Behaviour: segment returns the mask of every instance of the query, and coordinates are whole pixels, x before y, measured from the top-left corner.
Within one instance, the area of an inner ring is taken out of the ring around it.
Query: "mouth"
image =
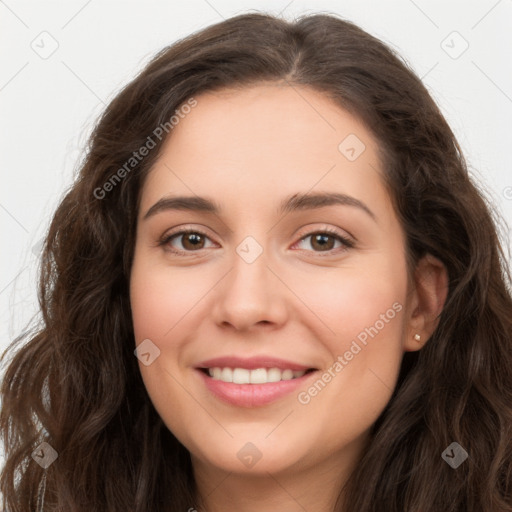
[[[289,399],[299,387],[305,387],[312,376],[318,373],[318,369],[283,361],[282,360],[255,358],[251,360],[243,360],[231,358],[223,358],[202,363],[195,370],[207,392],[216,399],[231,406],[249,408],[261,407],[275,402],[279,400]]]

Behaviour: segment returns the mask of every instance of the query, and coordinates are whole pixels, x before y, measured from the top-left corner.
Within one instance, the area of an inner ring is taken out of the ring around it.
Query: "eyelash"
[[[300,242],[314,235],[326,234],[339,240],[344,247],[340,247],[326,251],[306,251],[309,252],[316,252],[320,257],[330,256],[354,247],[355,243],[350,239],[343,236],[336,230],[329,228],[310,232],[301,237],[296,243]],[[158,246],[166,246],[174,238],[188,234],[198,234],[207,238],[211,238],[206,233],[199,229],[189,229],[175,232],[168,235],[164,235],[158,242]],[[192,251],[185,251],[180,249],[176,249],[171,247],[169,251],[174,254],[180,256],[190,256],[195,252],[199,252],[202,250]]]

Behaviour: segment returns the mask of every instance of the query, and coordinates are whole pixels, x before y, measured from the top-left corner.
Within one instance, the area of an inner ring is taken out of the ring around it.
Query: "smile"
[[[290,394],[305,383],[312,375],[317,373],[317,368],[297,362],[262,354],[250,357],[240,357],[232,355],[205,360],[198,363],[195,367],[195,372],[200,378],[207,391],[222,402],[239,407],[255,407],[267,405]]]
[[[317,369],[289,361],[263,356],[246,359],[230,356],[204,361],[195,367],[195,373],[199,376],[201,383],[212,396],[223,402],[238,407],[254,408],[264,406],[290,395],[306,382],[313,375],[317,373]]]

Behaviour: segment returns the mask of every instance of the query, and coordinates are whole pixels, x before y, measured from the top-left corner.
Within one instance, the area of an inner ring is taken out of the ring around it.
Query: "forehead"
[[[215,195],[221,203],[255,201],[253,205],[299,192],[305,193],[311,190],[331,190],[365,197],[368,202],[386,201],[384,188],[380,178],[381,168],[376,140],[360,121],[336,104],[323,93],[307,87],[273,83],[253,86],[242,89],[228,89],[204,93],[195,97],[197,104],[174,126],[163,147],[160,155],[149,174],[143,190],[142,207],[146,207],[166,193],[208,195]]]
[[[164,150],[171,151],[177,146],[198,150],[203,154],[209,150],[209,159],[228,154],[234,157],[252,152],[258,154],[260,158],[269,160],[278,156],[286,156],[298,159],[305,155],[331,161],[340,155],[339,143],[350,134],[354,142],[359,138],[358,149],[362,149],[361,142],[365,145],[368,152],[377,151],[377,144],[373,137],[360,121],[338,105],[323,93],[308,87],[273,83],[257,85],[240,89],[227,89],[204,93],[196,97],[197,104],[173,129]]]

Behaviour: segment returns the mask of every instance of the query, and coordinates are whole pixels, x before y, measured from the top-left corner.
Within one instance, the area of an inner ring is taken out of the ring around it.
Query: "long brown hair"
[[[77,179],[57,208],[45,241],[39,288],[42,323],[19,336],[3,355],[12,354],[1,387],[0,431],[5,445],[6,462],[0,482],[6,512],[35,511],[41,482],[45,482],[44,510],[126,512],[185,511],[199,504],[189,453],[166,427],[151,403],[140,374],[136,357],[128,290],[140,190],[145,176],[157,157],[165,137],[152,137],[156,146],[137,165],[118,171],[189,98],[209,90],[284,80],[292,86],[309,86],[323,93],[363,121],[379,141],[385,164],[385,179],[406,235],[409,260],[414,264],[423,254],[430,253],[445,263],[449,277],[449,293],[436,330],[422,351],[404,354],[399,380],[390,402],[373,426],[371,440],[335,508],[347,512],[445,512],[512,511],[512,305],[509,270],[501,248],[492,209],[470,180],[464,159],[453,133],[421,81],[390,48],[355,25],[334,15],[307,15],[293,22],[257,13],[237,16],[202,30],[160,51],[140,74],[117,95],[97,122]],[[57,460],[44,470],[30,455],[44,440],[59,454]],[[470,456],[455,470],[440,455],[454,441]]]

